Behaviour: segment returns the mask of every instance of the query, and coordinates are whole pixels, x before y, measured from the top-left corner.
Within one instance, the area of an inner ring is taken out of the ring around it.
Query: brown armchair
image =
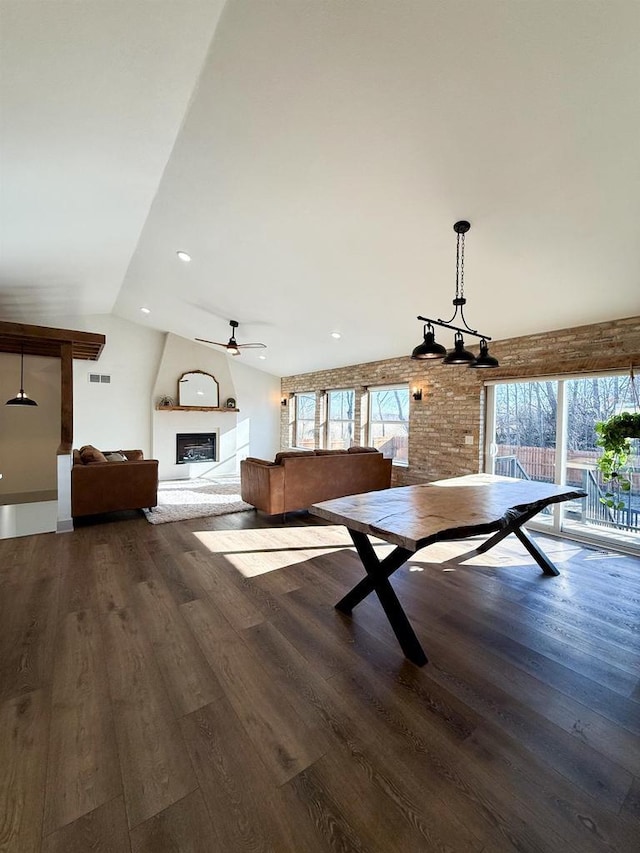
[[[77,517],[121,510],[152,508],[157,505],[158,460],[145,460],[141,450],[121,451],[128,461],[83,461],[83,457],[87,459],[105,457],[98,451],[94,454],[74,450],[71,474],[71,494],[72,516]]]

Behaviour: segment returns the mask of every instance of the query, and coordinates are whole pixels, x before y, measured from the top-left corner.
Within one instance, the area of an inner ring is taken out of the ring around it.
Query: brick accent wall
[[[577,374],[640,366],[640,316],[619,320],[492,342],[490,352],[500,360],[500,368],[493,370],[471,370],[463,366],[445,366],[438,360],[414,361],[408,356],[283,377],[281,383],[283,397],[299,392],[316,392],[316,447],[321,434],[324,416],[324,390],[336,388],[356,388],[355,435],[366,441],[364,434],[366,407],[361,405],[368,386],[404,383],[422,388],[422,401],[415,401],[410,396],[408,467],[394,466],[394,485],[404,485],[482,471],[485,421],[485,380],[501,378],[530,378],[547,375]],[[281,446],[286,447],[292,443],[293,406],[282,407]],[[408,351],[419,342],[421,329],[417,325],[415,340],[406,342]],[[465,436],[473,436],[473,444],[465,444]],[[438,337],[446,343],[445,333]]]

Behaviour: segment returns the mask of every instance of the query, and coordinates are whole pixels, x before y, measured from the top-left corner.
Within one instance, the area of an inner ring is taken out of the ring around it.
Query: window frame
[[[391,424],[406,425],[407,435],[407,460],[398,460],[394,457],[390,457],[393,465],[401,467],[408,467],[408,440],[410,428],[410,387],[409,383],[395,383],[376,386],[368,386],[367,390],[368,404],[368,417],[366,433],[366,441],[369,446],[375,446],[372,434],[374,424]],[[398,420],[378,420],[374,417],[372,395],[377,392],[392,391],[406,391],[407,395],[407,417],[406,421]]]
[[[599,369],[598,370],[572,371],[564,373],[534,374],[530,376],[504,377],[484,380],[485,402],[484,471],[494,473],[494,449],[496,445],[493,440],[496,428],[496,386],[511,384],[553,381],[557,383],[556,428],[556,452],[554,484],[559,485],[566,485],[567,435],[569,412],[566,390],[568,382],[615,377],[630,377],[630,371],[626,368]],[[599,545],[636,556],[640,555],[640,546],[625,536],[621,536],[613,532],[599,534],[588,529],[580,530],[573,526],[565,525],[565,515],[567,507],[564,503],[558,503],[551,506],[552,524],[548,525],[540,522],[536,517],[527,523],[527,528],[590,545]]]
[[[316,449],[316,433],[315,428],[318,403],[316,391],[297,391],[294,394],[293,441],[293,446],[303,449]],[[303,397],[307,397],[313,399],[313,419],[307,418],[299,418],[298,400]],[[299,442],[299,424],[311,424],[311,432],[313,443],[313,448],[308,448],[303,444]]]
[[[356,387],[339,387],[335,388],[326,389],[325,393],[326,409],[325,425],[324,446],[330,449],[330,443],[331,427],[332,423],[343,424],[352,424],[352,432],[351,441],[354,442],[356,435]],[[331,395],[334,393],[341,393],[343,392],[349,392],[353,394],[353,414],[352,418],[331,418]]]

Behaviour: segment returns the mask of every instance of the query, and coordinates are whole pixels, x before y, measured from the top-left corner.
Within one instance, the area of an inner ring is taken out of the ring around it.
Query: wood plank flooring
[[[486,555],[462,562],[459,556],[480,542],[439,544],[416,554],[392,582],[431,661],[423,669],[406,662],[375,598],[366,599],[348,619],[332,607],[364,573],[345,530],[299,513],[279,522],[251,512],[156,526],[134,513],[102,519],[64,535],[48,534],[0,541],[0,851],[15,853],[187,853],[432,853],[636,853],[640,848],[640,560],[541,536],[538,541],[562,571],[558,578],[546,578],[513,536]],[[390,546],[376,542],[381,556]]]

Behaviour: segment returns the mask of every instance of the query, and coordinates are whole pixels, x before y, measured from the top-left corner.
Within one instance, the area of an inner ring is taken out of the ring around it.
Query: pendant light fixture
[[[453,228],[457,235],[456,266],[456,292],[453,300],[454,314],[450,320],[432,319],[419,315],[417,319],[424,322],[422,343],[415,347],[410,358],[419,360],[432,359],[443,359],[443,363],[449,365],[466,365],[473,368],[494,368],[500,366],[497,360],[488,353],[488,342],[492,338],[469,327],[464,316],[464,306],[466,302],[464,295],[464,265],[465,235],[471,227],[469,222],[463,220],[455,223]],[[435,342],[434,324],[454,331],[454,348],[447,353],[445,347]],[[480,339],[480,353],[477,357],[464,347],[464,333]],[[452,325],[458,316],[461,325]]]
[[[23,372],[24,356],[24,347],[22,344],[21,351],[21,370],[20,389],[16,397],[8,400],[5,405],[26,406],[38,406],[37,402],[27,396],[24,390]]]

